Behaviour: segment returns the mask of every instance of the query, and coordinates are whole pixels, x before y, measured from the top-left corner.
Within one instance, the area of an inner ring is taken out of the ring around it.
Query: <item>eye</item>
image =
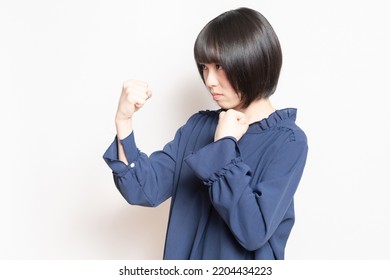
[[[207,66],[204,64],[199,64],[199,68],[203,71],[207,70]]]
[[[221,64],[217,64],[215,65],[217,70],[222,70],[223,68]]]

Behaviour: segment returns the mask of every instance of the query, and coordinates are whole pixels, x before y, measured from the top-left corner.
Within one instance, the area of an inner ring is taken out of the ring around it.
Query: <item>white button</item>
[[[133,161],[130,165],[131,168],[134,168],[135,167],[135,163]]]

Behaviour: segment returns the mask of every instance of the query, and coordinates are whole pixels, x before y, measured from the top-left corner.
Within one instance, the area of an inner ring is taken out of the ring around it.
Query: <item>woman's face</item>
[[[205,63],[201,64],[203,72],[203,76],[205,83],[211,94],[214,100],[222,109],[234,109],[238,110],[241,104],[240,94],[235,91],[227,77],[226,73],[222,66],[218,64],[212,63]]]

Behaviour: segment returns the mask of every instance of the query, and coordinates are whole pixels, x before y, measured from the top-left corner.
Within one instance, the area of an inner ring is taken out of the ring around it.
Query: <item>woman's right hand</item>
[[[129,80],[124,83],[123,85],[115,119],[117,123],[122,121],[126,122],[130,120],[135,112],[139,110],[152,95],[151,91],[149,88],[147,83],[143,81]]]
[[[147,83],[142,81],[129,80],[123,84],[121,96],[120,97],[116,115],[115,120],[118,139],[119,140],[123,139],[130,135],[133,129],[132,124],[132,117],[135,112],[139,110],[152,95]],[[126,162],[124,155],[120,156],[122,161]],[[121,151],[121,144],[120,149]]]

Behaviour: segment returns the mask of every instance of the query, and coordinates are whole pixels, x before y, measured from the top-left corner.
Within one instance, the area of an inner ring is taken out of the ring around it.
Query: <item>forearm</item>
[[[148,87],[147,83],[140,81],[136,81],[132,80],[124,83],[122,89],[121,97],[120,97],[117,111],[115,119],[117,133],[118,143],[118,159],[128,165],[128,160],[125,154],[120,140],[122,140],[131,134],[133,129],[132,124],[132,117],[135,112],[142,108],[145,103],[152,95],[151,91]]]
[[[177,146],[180,141],[181,129],[176,134],[175,139],[167,144],[162,151],[157,151],[148,156],[137,148],[134,137],[134,133],[129,130],[129,126],[125,126],[127,133],[123,131],[118,123],[118,135],[124,136],[130,132],[129,136],[122,139],[117,135],[115,140],[106,151],[103,157],[106,162],[112,170],[115,183],[118,189],[125,199],[131,204],[155,207],[171,196],[174,183],[175,162],[177,151]],[[130,163],[126,165],[125,161]],[[122,147],[121,152],[118,150]]]
[[[120,120],[116,119],[115,121],[117,134],[118,148],[118,159],[128,165],[128,161],[125,154],[121,141],[122,140],[131,134],[133,130],[132,119],[130,118],[131,119],[124,120]]]

